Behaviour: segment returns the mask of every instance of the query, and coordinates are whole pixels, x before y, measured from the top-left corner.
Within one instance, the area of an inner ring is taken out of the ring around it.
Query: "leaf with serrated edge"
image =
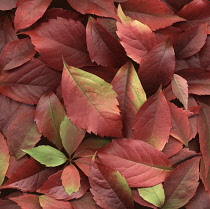
[[[64,154],[60,151],[50,146],[46,145],[42,145],[31,149],[26,150],[22,150],[25,152],[35,159],[36,160],[47,167],[53,167],[58,166],[63,164],[68,160]]]

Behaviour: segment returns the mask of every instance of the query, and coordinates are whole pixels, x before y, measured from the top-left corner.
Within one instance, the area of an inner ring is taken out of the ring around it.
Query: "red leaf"
[[[81,22],[69,19],[67,20],[58,16],[57,19],[51,19],[47,22],[43,23],[38,27],[31,31],[23,32],[30,36],[33,44],[35,46],[35,50],[39,52],[41,55],[40,59],[47,63],[48,66],[60,71],[62,70],[63,66],[63,59],[71,65],[77,67],[81,67],[87,65],[92,65],[87,50],[86,44],[85,29]]]
[[[4,138],[4,137],[0,132],[0,145],[1,143],[0,150],[0,169],[1,167],[0,172],[0,186],[1,186],[5,178],[6,173],[9,166],[9,162],[10,158],[9,151],[6,141]]]
[[[133,202],[131,190],[126,181],[124,177],[117,171],[116,170],[102,164],[96,162],[92,162],[90,169],[90,174],[89,181],[90,181],[91,189],[90,190],[94,197],[93,198],[99,206],[100,206],[105,209],[133,209],[134,207],[134,202]]]
[[[36,52],[33,47],[29,38],[25,38],[23,39],[19,39],[7,44],[3,50],[0,56],[0,70],[3,71],[12,69],[16,67],[18,67],[27,62],[34,56]]]
[[[148,187],[153,186],[160,183],[164,181],[165,179],[171,172],[170,163],[167,157],[161,152],[150,145],[140,140],[135,140],[123,139],[117,140],[117,139],[112,142],[106,145],[97,152],[98,155],[102,163],[120,172],[126,179],[128,183],[131,187]]]
[[[169,7],[173,9],[173,11],[177,12],[187,4],[191,1],[193,0],[163,0]]]
[[[57,200],[53,198],[49,197],[45,195],[43,195],[39,197],[39,201],[42,208],[45,209],[73,209],[70,203],[70,202],[63,201]]]
[[[26,28],[30,26],[38,20],[44,13],[52,1],[53,0],[19,0],[17,4],[17,8],[15,17],[14,21],[15,31],[17,32],[18,30]]]
[[[23,194],[23,195],[16,197],[14,197],[10,198],[10,199],[18,204],[21,208],[22,209],[27,209],[31,208],[36,209],[42,209],[42,208],[39,203],[39,196],[30,194]]]
[[[209,194],[210,192],[210,166],[205,166],[205,164],[203,158],[201,158],[200,173],[200,177],[204,185],[206,192],[207,190]]]
[[[63,119],[66,114],[64,109],[61,103],[57,97],[53,92],[47,92],[41,97],[37,105],[35,116],[34,121],[35,119],[39,132],[41,133],[51,141],[55,144],[58,149],[62,149],[62,143],[60,135],[60,125]]]
[[[121,20],[121,22],[117,22],[117,34],[119,37],[124,48],[127,53],[128,56],[138,63],[141,63],[142,58],[146,55],[148,51],[149,51],[153,48],[156,43],[156,39],[155,35],[148,26],[136,20],[131,19],[130,17],[126,17],[123,12],[120,6],[118,8],[118,14]]]
[[[194,195],[198,186],[199,174],[199,167],[200,157],[195,157],[185,162],[174,169],[170,175],[166,180],[164,183],[164,189],[166,197],[165,196],[165,201],[164,205],[161,209],[169,209],[167,208],[175,209],[180,208],[186,204]]]
[[[117,19],[117,14],[116,16],[115,8],[114,4],[112,0],[79,0],[81,1],[73,0],[67,0],[72,7],[79,12],[83,14],[88,14],[86,13],[94,14],[100,16],[109,17]]]
[[[1,0],[0,9],[1,10],[10,10],[16,7],[16,4],[17,0],[8,0],[10,1],[6,0]]]
[[[184,33],[180,35],[174,46],[175,53],[177,58],[186,58],[191,56],[195,54],[200,51],[200,49],[204,46],[207,36],[207,24],[203,24],[201,25],[192,27],[192,28],[187,29]]]
[[[133,19],[136,19],[144,24],[148,25],[151,29],[151,30],[155,30],[169,26],[176,22],[181,21],[185,20],[184,19],[174,14],[166,5],[166,4],[159,0],[153,1],[155,0],[146,0],[148,1],[142,0],[130,0],[121,4],[123,9],[124,12],[125,10],[125,14],[129,16]]]
[[[4,74],[0,79],[1,83],[0,90],[1,93],[17,101],[23,102],[29,104],[37,104],[39,100],[39,99],[45,92],[56,89],[60,81],[60,75],[58,72],[54,71],[46,66],[43,62],[38,59],[33,59],[24,65],[18,68],[14,71],[6,72]]]
[[[143,89],[137,74],[133,65],[131,62],[127,62],[124,66],[122,66],[114,78],[112,82],[113,88],[118,95],[119,108],[121,112],[123,123],[123,136],[126,138],[133,138],[133,132],[132,127],[134,119],[138,111],[141,106],[146,100],[146,95]]]
[[[82,128],[87,130],[87,132],[92,132],[101,136],[108,136],[121,137],[121,129],[122,127],[121,118],[118,107],[117,108],[118,103],[116,98],[116,94],[113,90],[111,85],[105,82],[105,81],[94,75],[73,67],[70,67],[65,64],[62,76],[62,93],[68,116],[75,125],[80,129]],[[71,99],[74,97],[74,100]]]
[[[9,209],[7,208],[12,209],[21,209],[21,207],[19,206],[14,202],[8,199],[3,200],[2,198],[0,201],[0,205],[1,209]]]
[[[91,60],[96,62],[99,66],[100,65],[108,67],[120,67],[126,62],[127,58],[125,52],[123,48],[120,44],[118,40],[117,40],[104,28],[94,19],[93,18],[89,18],[86,29],[87,42],[87,46],[90,56]]]
[[[149,98],[140,108],[136,116],[133,124],[134,134],[134,138],[140,140],[142,140],[150,144],[160,150],[162,150],[165,145],[167,142],[169,137],[171,125],[171,115],[170,110],[168,106],[168,104],[163,94],[159,89],[158,92]]]
[[[210,62],[209,58],[210,50],[210,37],[208,36],[206,40],[206,42],[202,49],[200,50],[199,55],[200,61],[202,68],[203,68],[210,71]]]
[[[3,188],[12,188],[20,190],[24,192],[36,192],[37,189],[40,188],[50,175],[52,175],[57,170],[54,168],[44,168],[46,167],[40,164],[32,158],[30,158],[22,165],[16,170],[10,178],[2,187]]]
[[[168,85],[171,80],[174,73],[175,67],[175,57],[173,48],[171,44],[167,42],[163,42],[161,43],[156,45],[145,57],[142,61],[139,69],[138,72],[139,77],[146,92],[151,93],[153,93],[157,91],[161,84],[162,84],[163,87],[167,85]],[[150,84],[152,83],[153,85]]]
[[[94,152],[91,156],[91,157],[81,157],[75,160],[74,161],[74,162],[81,171],[88,177],[89,177],[90,167],[91,162],[92,158],[93,154],[94,156]]]

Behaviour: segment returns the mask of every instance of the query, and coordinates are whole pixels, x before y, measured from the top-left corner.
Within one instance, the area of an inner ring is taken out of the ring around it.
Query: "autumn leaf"
[[[11,1],[5,0],[1,0],[0,10],[10,10],[16,7],[17,0],[9,0]]]

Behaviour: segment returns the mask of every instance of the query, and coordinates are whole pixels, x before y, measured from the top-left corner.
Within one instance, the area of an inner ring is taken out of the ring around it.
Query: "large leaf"
[[[82,129],[80,130],[75,126],[67,116],[65,116],[62,121],[60,125],[60,134],[62,142],[63,145],[67,153],[68,153],[70,157],[78,147],[79,145],[82,141],[85,136],[86,131]]]
[[[46,66],[43,62],[38,59],[32,59],[32,60],[25,64],[26,65],[21,66],[14,71],[9,72],[5,72],[3,76],[0,79],[0,92],[5,95],[17,101],[23,102],[29,104],[37,104],[41,96],[46,92],[51,90],[55,90],[59,84],[60,80],[60,75],[58,72],[54,71]]]
[[[15,17],[14,22],[15,30],[18,31],[18,30],[26,28],[30,26],[38,20],[44,13],[52,1],[53,0],[19,0],[17,4],[17,8]]]
[[[22,149],[29,149],[33,148],[40,139],[41,135],[38,131],[36,124],[34,121],[34,110],[33,110],[20,115],[10,124],[8,128],[7,141],[10,153],[13,156],[17,159],[19,159],[26,154],[22,151]]]
[[[47,167],[53,167],[61,165],[67,161],[68,160],[64,154],[60,151],[50,146],[46,145],[42,145],[31,149],[23,150],[25,152],[31,156],[36,160]]]
[[[85,129],[89,132],[92,132],[101,136],[108,136],[121,137],[121,131],[122,125],[121,118],[118,107],[117,108],[118,103],[116,97],[117,96],[113,89],[111,85],[98,77],[94,75],[73,67],[70,67],[65,63],[62,78],[62,93],[68,116],[71,120],[79,129],[81,128]]]
[[[194,157],[175,168],[170,175],[166,180],[164,183],[164,188],[166,197],[164,205],[161,209],[175,209],[180,208],[186,204],[194,195],[198,186],[199,174],[199,167],[200,157]]]
[[[72,7],[79,12],[83,14],[92,13],[90,14],[95,14],[99,16],[109,17],[113,18],[117,18],[116,11],[115,13],[115,8],[114,4],[112,0],[79,0],[81,1],[73,0],[67,0]]]
[[[120,67],[126,62],[127,58],[124,50],[118,40],[117,40],[104,28],[94,19],[93,18],[89,18],[86,29],[87,42],[87,46],[90,56],[91,60],[96,62],[98,64],[103,66],[112,67]]]
[[[10,158],[9,151],[6,141],[1,133],[0,134],[0,145],[1,143],[0,150],[0,169],[1,167],[0,172],[0,186],[1,186],[4,180],[5,176],[6,173],[9,166],[9,162]]]
[[[0,9],[1,10],[10,10],[16,7],[16,4],[17,0],[9,0],[11,1],[5,0],[1,0]]]
[[[131,62],[127,62],[124,66],[123,65],[115,76],[111,83],[113,86],[113,88],[118,95],[119,108],[121,112],[123,123],[123,136],[126,138],[133,138],[133,132],[132,127],[134,119],[139,109],[146,100],[146,95],[143,89],[137,74],[133,65]]]
[[[170,132],[171,124],[171,115],[170,110],[168,106],[168,104],[163,94],[164,93],[159,90],[158,89],[157,93],[150,97],[140,108],[136,116],[133,124],[134,134],[134,138],[140,140],[142,140],[150,144],[160,150],[162,150],[165,145],[168,141]]]
[[[13,68],[18,67],[23,64],[30,60],[35,54],[36,52],[33,47],[29,38],[25,38],[23,39],[19,39],[7,44],[3,50],[0,56],[0,71],[9,70]]]
[[[122,22],[117,22],[117,34],[119,37],[124,48],[127,53],[128,56],[138,63],[141,63],[142,58],[147,54],[147,52],[151,50],[154,46],[156,42],[156,38],[155,35],[148,26],[136,20],[131,19],[130,17],[126,17],[123,12],[120,6],[118,8],[118,16],[120,17],[121,21]]]
[[[103,208],[106,209],[133,209],[134,207],[134,202],[133,202],[131,190],[127,183],[125,178],[117,171],[116,170],[102,164],[98,163],[94,161],[91,165],[90,170],[90,175],[89,179],[91,188],[90,190],[94,197],[93,197],[97,204]]]
[[[188,29],[182,34],[179,37],[177,41],[174,46],[175,53],[177,58],[186,58],[191,56],[195,54],[200,51],[200,49],[204,46],[207,36],[207,24],[203,24],[203,25],[196,26]]]
[[[182,103],[186,110],[188,109],[188,84],[186,80],[182,77],[176,74],[174,74],[173,77],[172,82],[171,80],[172,90],[174,94],[179,100]]]
[[[121,4],[123,9],[124,10],[126,15],[130,16],[131,18],[136,19],[144,24],[148,25],[151,29],[151,30],[155,30],[169,26],[176,22],[181,21],[185,20],[184,19],[174,14],[166,5],[166,4],[159,0],[153,1],[155,0],[131,0],[124,2]]]
[[[66,114],[64,109],[61,103],[56,95],[52,92],[47,92],[46,94],[42,95],[37,105],[35,115],[35,119],[39,132],[41,133],[51,141],[58,147],[56,148],[62,149],[62,143],[60,135],[60,125],[63,119]]]
[[[128,183],[131,187],[148,187],[153,186],[160,183],[164,181],[165,179],[171,172],[170,163],[167,157],[161,152],[152,146],[145,142],[138,140],[121,139],[119,140],[113,140],[113,142],[106,145],[97,152],[98,155],[102,163],[108,166],[113,168],[121,173],[126,179]]]
[[[89,57],[87,50],[85,32],[85,28],[81,22],[70,19],[66,19],[59,17],[56,19],[51,19],[47,22],[42,24],[38,27],[31,31],[23,32],[31,37],[32,43],[35,47],[35,50],[39,52],[41,55],[40,59],[47,63],[48,66],[60,71],[62,71],[63,65],[63,58],[71,65],[77,67],[81,67],[86,65],[90,65],[92,64]]]
[[[149,93],[153,93],[157,91],[160,86],[160,85],[165,86],[169,84],[171,80],[174,73],[175,67],[175,59],[174,50],[172,46],[169,42],[163,42],[158,44],[145,56],[145,57],[142,61],[140,67],[138,71],[138,74],[143,86],[144,90]],[[152,83],[153,85],[150,84]]]

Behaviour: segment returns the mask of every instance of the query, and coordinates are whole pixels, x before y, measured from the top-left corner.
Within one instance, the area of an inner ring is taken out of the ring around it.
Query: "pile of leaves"
[[[0,209],[100,209],[122,209],[147,208],[176,209],[180,208],[193,209],[210,209],[210,35],[210,1],[203,0],[55,0],[0,0],[0,7],[0,133],[0,188],[1,194]]]

